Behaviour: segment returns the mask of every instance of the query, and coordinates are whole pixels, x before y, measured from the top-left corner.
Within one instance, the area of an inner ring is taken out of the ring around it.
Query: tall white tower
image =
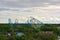
[[[9,17],[8,22],[10,27],[14,26],[13,25],[13,24],[10,18]]]

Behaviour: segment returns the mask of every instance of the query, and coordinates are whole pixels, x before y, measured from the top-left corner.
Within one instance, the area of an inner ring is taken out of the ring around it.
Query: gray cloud
[[[60,0],[0,0],[0,4],[1,2],[0,6],[5,6],[14,7],[25,7],[28,6],[26,7],[35,6],[40,6],[53,5],[60,5]],[[49,4],[46,4],[47,3]],[[1,4],[2,4],[3,5],[1,5]]]
[[[50,16],[50,17],[53,16],[53,17],[59,17],[60,20],[60,0],[0,0],[0,18],[3,18],[3,19],[0,19],[0,24],[1,22],[8,22],[6,20],[11,17],[13,20],[14,18],[21,17],[21,16],[28,16],[31,15],[35,17],[35,16],[41,16],[42,17]],[[21,7],[27,7],[27,8],[21,8]],[[48,20],[48,23],[52,21]],[[38,20],[40,17],[39,18],[37,17]],[[49,19],[49,18],[46,18]],[[59,13],[57,14],[57,13]],[[18,18],[20,20],[19,18]],[[29,7],[29,8],[28,7]],[[16,9],[17,8],[17,9]],[[43,20],[42,21],[43,21]]]
[[[6,8],[2,7],[1,6],[0,11],[20,11],[18,9],[14,8]]]

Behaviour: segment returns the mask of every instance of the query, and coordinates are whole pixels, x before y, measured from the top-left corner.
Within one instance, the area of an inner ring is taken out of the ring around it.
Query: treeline
[[[33,24],[29,25],[16,25],[12,26],[8,25],[0,25],[0,40],[58,40],[58,37],[56,36],[60,35],[60,30],[59,32],[60,28],[59,30],[56,25],[50,25],[48,24],[40,26],[40,24],[38,28],[35,28],[37,27]]]

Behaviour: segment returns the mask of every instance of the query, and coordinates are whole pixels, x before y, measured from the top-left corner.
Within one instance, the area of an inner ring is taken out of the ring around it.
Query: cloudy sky
[[[33,16],[34,17],[42,22],[47,23],[60,23],[60,0],[0,0],[0,23],[8,23],[8,19],[11,18],[14,23],[15,18],[16,19],[20,20],[18,21],[20,22],[24,22],[25,20],[23,19],[26,19],[26,21],[29,16]]]

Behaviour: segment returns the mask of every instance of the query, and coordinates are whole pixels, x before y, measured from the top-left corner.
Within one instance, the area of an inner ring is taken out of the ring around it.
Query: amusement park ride
[[[42,26],[44,24],[38,20],[37,19],[33,17],[29,17],[27,21],[26,20],[27,26],[26,24],[27,27],[30,26],[34,28],[38,28]],[[15,23],[12,23],[11,19],[9,18],[8,20],[10,28],[11,27],[17,27],[18,25],[19,24],[17,19],[15,19]],[[18,32],[16,35],[21,37],[23,34],[22,32]],[[8,33],[9,36],[11,33]],[[14,31],[14,30],[13,29],[13,31]]]
[[[29,17],[27,21],[25,22],[29,25],[30,23],[30,25],[34,25],[36,27],[43,25],[43,23],[38,20],[37,19],[33,17]],[[15,19],[15,23],[12,23],[11,19],[10,18],[8,19],[9,25],[10,26],[15,26],[16,28],[17,24],[19,24],[18,21],[18,19]]]
[[[43,25],[43,23],[36,19],[37,18],[31,17],[29,19],[28,17],[27,23],[33,25],[31,26],[37,28]]]

